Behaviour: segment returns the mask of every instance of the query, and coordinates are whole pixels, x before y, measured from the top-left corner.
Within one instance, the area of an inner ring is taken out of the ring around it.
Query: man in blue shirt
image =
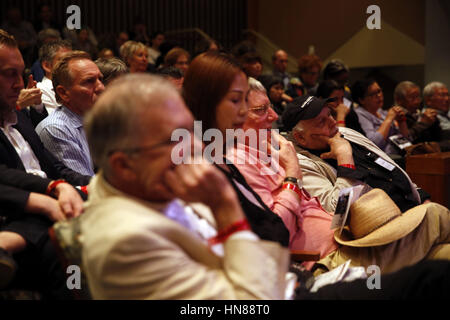
[[[92,61],[87,53],[80,51],[74,51],[64,55],[54,68],[52,76],[53,85],[57,100],[63,105],[45,119],[36,127],[36,131],[47,149],[57,158],[68,167],[75,171],[85,175],[94,176],[94,169],[83,127],[83,117],[86,112],[91,109],[98,97],[104,91],[104,86],[101,81],[103,76],[96,64]]]

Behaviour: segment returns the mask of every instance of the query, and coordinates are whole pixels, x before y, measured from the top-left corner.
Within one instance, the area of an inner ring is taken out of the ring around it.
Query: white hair
[[[426,85],[423,90],[423,95],[424,99],[431,97],[435,92],[435,90],[442,88],[447,88],[445,84],[441,82],[435,81]]]
[[[265,88],[260,81],[259,81],[252,77],[249,77],[248,80],[249,92],[252,91],[257,91],[266,93],[266,89]]]
[[[416,84],[410,81],[402,81],[395,87],[394,94],[394,100],[396,101],[399,99],[404,99],[406,95],[406,91],[409,89],[414,88],[420,88]]]

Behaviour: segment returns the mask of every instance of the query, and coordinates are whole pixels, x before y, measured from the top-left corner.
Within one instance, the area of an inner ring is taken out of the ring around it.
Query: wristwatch
[[[296,185],[299,189],[303,189],[303,184],[302,180],[294,177],[286,177],[283,181],[283,183],[292,183]]]

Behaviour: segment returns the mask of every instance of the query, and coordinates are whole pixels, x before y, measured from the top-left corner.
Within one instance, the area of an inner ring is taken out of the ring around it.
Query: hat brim
[[[344,229],[339,236],[339,230],[335,230],[334,237],[337,242],[342,245],[354,247],[368,247],[385,245],[400,239],[407,235],[419,226],[426,214],[429,204],[424,204],[415,207],[407,211],[401,215],[362,238],[358,239],[353,239],[353,237],[348,229]]]

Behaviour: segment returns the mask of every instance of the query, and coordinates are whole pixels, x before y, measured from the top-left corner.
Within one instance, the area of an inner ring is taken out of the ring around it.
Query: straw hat
[[[334,236],[336,241],[343,245],[355,247],[381,246],[397,240],[411,233],[422,222],[428,207],[424,205],[417,206],[403,213],[386,193],[380,189],[373,189],[362,196],[351,205],[349,214],[350,218],[350,223],[339,236],[339,230],[336,231]]]

